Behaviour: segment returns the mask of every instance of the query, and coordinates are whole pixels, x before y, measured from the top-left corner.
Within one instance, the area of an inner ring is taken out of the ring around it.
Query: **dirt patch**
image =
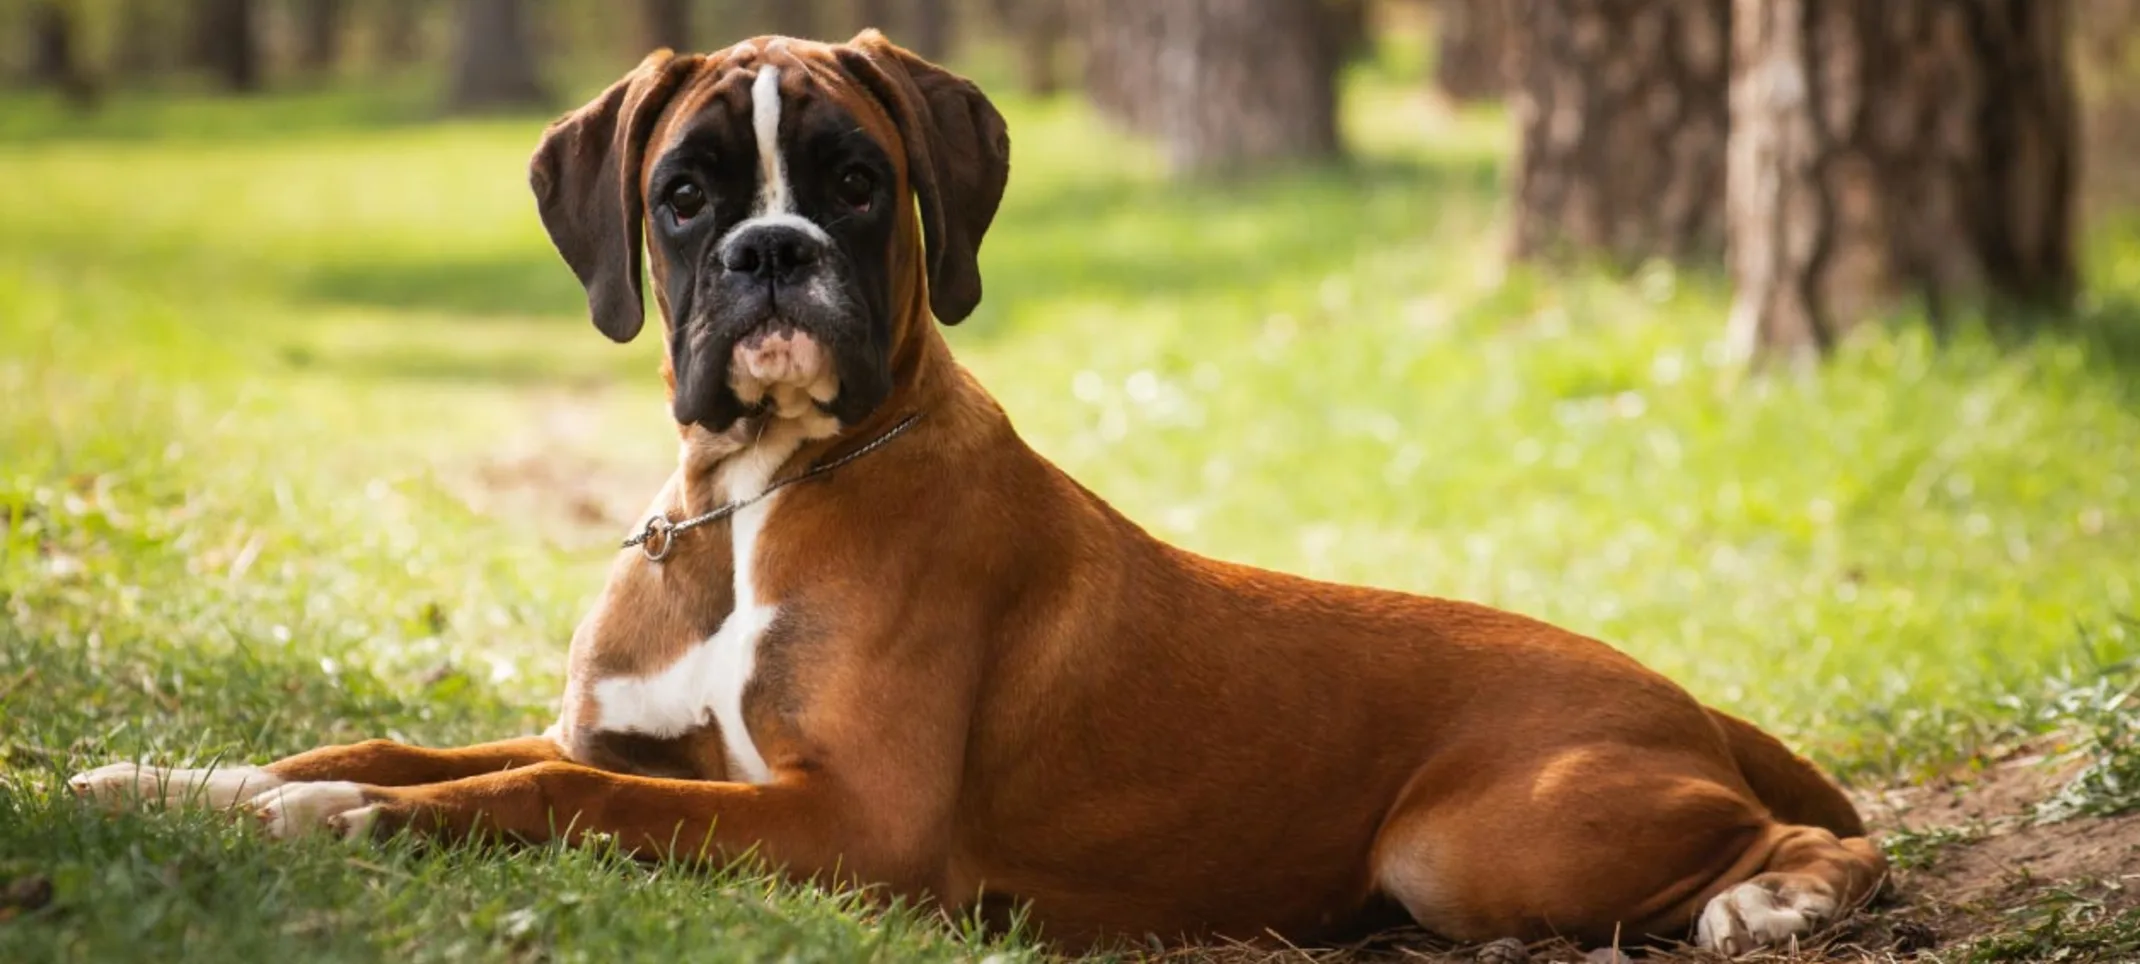
[[[500,438],[490,450],[440,467],[439,477],[445,488],[474,512],[526,521],[554,542],[575,549],[612,541],[640,520],[675,462],[674,433],[645,416],[631,424],[620,424],[622,401],[597,391],[535,394],[526,407],[528,415],[517,431]]]

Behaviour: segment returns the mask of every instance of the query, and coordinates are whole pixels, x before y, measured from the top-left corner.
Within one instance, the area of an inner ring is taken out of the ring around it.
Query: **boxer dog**
[[[663,317],[669,405],[681,439],[679,463],[572,641],[561,717],[545,734],[450,750],[375,741],[316,750],[258,767],[168,771],[121,763],[73,778],[78,795],[250,807],[274,834],[572,840],[600,834],[649,859],[721,861],[751,854],[800,877],[930,900],[950,911],[1003,921],[1019,906],[1061,947],[1275,933],[1300,941],[1342,932],[1395,910],[1450,938],[1687,939],[1730,954],[1793,941],[1864,901],[1883,881],[1885,863],[1846,796],[1785,746],[1596,640],[1481,605],[1319,582],[1204,558],[1160,542],[1027,447],[989,394],[954,362],[935,323],[958,324],[982,298],[976,254],[1008,181],[1005,120],[974,85],[867,32],[843,45],[764,37],[704,56],[658,52],[592,102],[549,127],[531,164],[541,223],[586,290],[595,327],[621,343],[642,329],[644,276]]]

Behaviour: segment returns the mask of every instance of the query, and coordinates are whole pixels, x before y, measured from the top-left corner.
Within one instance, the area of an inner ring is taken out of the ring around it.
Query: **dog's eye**
[[[667,195],[667,204],[679,221],[687,221],[698,215],[706,205],[705,193],[697,184],[687,181],[671,188]]]
[[[847,170],[839,180],[837,190],[840,200],[851,207],[865,211],[870,207],[875,197],[876,180],[865,168],[855,167]]]

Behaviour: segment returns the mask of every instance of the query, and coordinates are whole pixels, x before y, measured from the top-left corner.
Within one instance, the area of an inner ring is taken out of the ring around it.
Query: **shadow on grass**
[[[402,310],[453,313],[476,316],[556,316],[561,320],[578,318],[586,313],[586,296],[568,267],[551,250],[531,248],[524,253],[516,252],[484,257],[455,259],[346,261],[321,265],[301,281],[298,294],[301,298],[345,305]]]
[[[1228,293],[1248,297],[1286,288],[1312,290],[1324,279],[1391,248],[1427,239],[1445,217],[1487,224],[1498,197],[1498,171],[1493,158],[1450,160],[1372,158],[1337,167],[1294,172],[1259,179],[1180,184],[1164,180],[1094,180],[1035,195],[1012,195],[993,229],[983,257],[990,301],[983,304],[980,329],[1000,335],[1012,329],[1000,320],[1019,315],[1022,306],[1069,299],[1129,302],[1153,299],[1190,299]]]
[[[2140,292],[2118,292],[2103,298],[2098,304],[2083,309],[2075,318],[2072,333],[2083,345],[2089,368],[2118,390],[2127,404],[2140,408]]]

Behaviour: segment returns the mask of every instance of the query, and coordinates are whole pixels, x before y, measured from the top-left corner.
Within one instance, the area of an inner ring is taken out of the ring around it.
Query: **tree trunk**
[[[773,34],[801,39],[819,40],[822,24],[819,15],[818,0],[761,0],[764,22],[768,25],[767,29]]]
[[[79,73],[73,10],[62,0],[35,0],[29,13],[31,42],[30,79],[34,84],[61,87],[73,82]]]
[[[1453,101],[1468,102],[1498,99],[1510,88],[1513,71],[1513,25],[1507,0],[1439,0],[1435,7],[1437,56],[1435,82],[1440,92]]]
[[[261,84],[260,53],[254,4],[248,0],[195,0],[193,7],[193,63],[212,72],[224,87],[235,92],[257,91]]]
[[[122,76],[138,78],[158,74],[173,66],[174,60],[170,52],[171,25],[167,18],[169,5],[161,0],[125,0],[116,13],[117,23],[112,73]]]
[[[1172,168],[1178,173],[1233,173],[1275,164],[1332,159],[1339,154],[1336,73],[1341,55],[1342,30],[1325,0],[1173,0],[1161,5],[1162,51],[1156,71],[1160,129]]]
[[[908,0],[910,7],[911,38],[910,49],[930,61],[942,61],[950,56],[953,39],[952,13],[946,0]]]
[[[1080,36],[1085,55],[1082,73],[1087,96],[1102,114],[1131,131],[1151,134],[1161,129],[1161,115],[1155,95],[1158,86],[1166,17],[1164,5],[1143,0],[1070,0],[1073,29]]]
[[[896,43],[902,40],[894,3],[890,0],[856,0],[853,10],[857,30],[874,27]]]
[[[1732,273],[1738,291],[1730,322],[1731,345],[1743,352],[1810,356],[1830,347],[1851,327],[1902,295],[1919,294],[1937,323],[1949,298],[1978,296],[2059,308],[2069,303],[2076,286],[2073,234],[2077,111],[2067,57],[2066,0],[1739,0],[1734,40],[1730,198]]]
[[[78,11],[73,0],[37,0],[30,11],[32,44],[30,69],[32,82],[59,90],[68,100],[81,107],[92,107],[97,101],[97,87],[80,58]]]
[[[1730,0],[1521,0],[1517,6],[1520,79],[1513,91],[1522,139],[1513,182],[1516,206],[1512,253],[1524,259],[1591,251],[1626,266],[1654,256],[1697,261],[1718,257],[1722,251]]]
[[[690,0],[642,0],[641,9],[646,50],[666,48],[681,52],[692,51]]]
[[[2140,202],[2140,168],[2131,159],[2140,158],[2140,0],[2078,0],[2072,12],[2074,22],[2085,26],[2074,48],[2076,80],[2081,107],[2083,222],[2099,214],[2114,216]]]
[[[343,0],[303,0],[298,9],[299,30],[298,61],[300,68],[311,73],[321,74],[331,72],[339,64],[345,10]]]
[[[375,0],[378,17],[377,38],[377,57],[380,62],[392,66],[401,66],[414,63],[422,59],[422,16],[426,5],[424,0]]]
[[[551,96],[539,75],[530,40],[527,10],[521,0],[458,0],[454,62],[448,106],[457,111],[472,112],[546,106]]]
[[[1069,23],[1065,0],[995,0],[995,14],[1001,28],[1016,38],[1020,57],[1019,67],[1026,92],[1046,98],[1058,93],[1062,86],[1060,67],[1061,50],[1067,38]]]

